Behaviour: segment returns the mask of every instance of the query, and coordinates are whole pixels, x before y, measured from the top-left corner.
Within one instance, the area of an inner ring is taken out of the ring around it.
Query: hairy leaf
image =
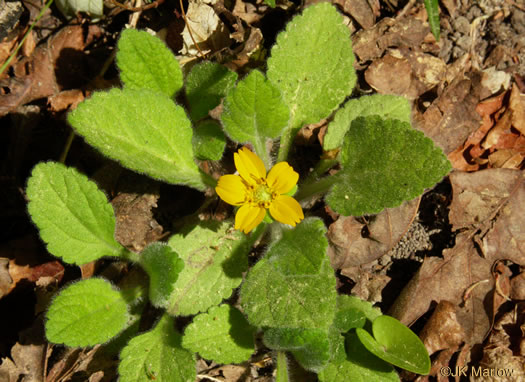
[[[150,279],[149,290],[149,299],[154,306],[159,307],[166,308],[169,302],[169,298],[174,289],[174,285],[178,278],[179,274],[184,267],[184,261],[166,244],[156,242],[151,244],[142,251],[140,255],[140,263],[147,273]]]
[[[190,109],[190,117],[195,121],[207,116],[209,111],[213,109],[220,104],[221,100],[235,84],[238,77],[236,73],[215,62],[205,61],[194,66],[186,78],[186,93]]]
[[[289,118],[289,110],[282,100],[279,90],[270,83],[261,72],[254,70],[242,80],[229,93],[224,102],[224,110],[221,117],[226,133],[235,141],[243,143],[252,143],[258,155],[263,158],[267,156],[266,151],[266,139],[278,137],[287,125]]]
[[[338,180],[332,188],[326,199],[331,208],[340,214],[357,216],[377,213],[386,208],[392,208],[423,193],[425,189],[433,186],[443,178],[450,170],[451,166],[445,155],[430,139],[425,137],[423,133],[412,128],[409,123],[391,119],[385,120],[376,115],[368,117],[360,117],[354,120],[346,136],[340,155],[342,170],[337,174]]]
[[[194,354],[181,347],[181,335],[175,330],[173,319],[165,314],[154,328],[150,331],[134,337],[122,351],[120,355],[120,361],[118,370],[121,382],[155,381],[170,382],[194,382],[196,377],[196,363]]]
[[[118,50],[116,56],[117,65],[120,70],[120,77],[126,88],[134,89],[149,89],[153,91],[160,92],[171,97],[181,88],[183,83],[180,65],[171,51],[160,39],[144,31],[140,31],[133,29],[128,29],[123,31],[118,42]]]
[[[373,355],[361,344],[354,332],[346,336],[346,346],[347,356],[346,360],[331,363],[324,368],[318,375],[320,382],[326,382],[354,381],[359,382],[399,382],[399,376],[391,365]]]
[[[265,257],[258,262],[250,271],[241,289],[241,305],[251,324],[255,326],[267,326],[277,328],[327,328],[332,322],[335,313],[336,303],[335,277],[326,254],[327,244],[325,225],[319,219],[309,218],[300,223],[294,229],[283,232],[283,237],[270,247]]]
[[[114,211],[103,192],[99,190],[96,184],[72,168],[68,168],[60,163],[49,162],[38,164],[33,170],[26,190],[29,201],[28,209],[32,219],[39,229],[41,237],[46,244],[49,252],[71,264],[84,264],[106,256],[119,256],[124,249],[114,238],[115,224]]]
[[[291,119],[287,132],[287,140],[291,140],[295,134],[304,124],[315,123],[326,117],[339,106],[352,91],[356,82],[356,75],[353,66],[354,59],[348,27],[343,24],[343,19],[334,6],[328,3],[318,3],[305,9],[302,15],[296,17],[286,26],[286,30],[278,35],[276,42],[271,51],[271,56],[268,60],[268,78],[281,91],[284,101],[288,106],[291,112]]]
[[[205,120],[195,126],[192,142],[196,157],[202,160],[220,160],[223,154],[226,144],[226,138],[219,124],[212,120]]]
[[[45,326],[47,339],[51,342],[64,344],[75,347],[91,346],[105,342],[118,334],[128,326],[129,317],[126,301],[121,293],[113,288],[109,282],[103,279],[91,278],[71,285],[62,290],[52,302],[46,315],[47,319]]]
[[[83,102],[68,116],[68,120],[78,133],[89,143],[111,158],[119,161],[128,168],[174,184],[184,184],[201,190],[205,187],[198,168],[194,162],[192,144],[192,128],[183,108],[175,104],[167,96],[145,90],[113,89],[108,92],[97,92],[89,99]]]
[[[174,290],[170,298],[168,312],[173,315],[190,315],[205,311],[210,307],[218,304],[224,299],[230,297],[234,288],[238,287],[242,280],[242,274],[248,267],[247,256],[252,244],[252,239],[238,231],[234,230],[230,222],[210,222],[192,227],[189,231],[172,236],[168,244],[185,261],[185,266],[174,285]]]
[[[226,364],[231,363],[240,363],[249,359],[254,351],[254,337],[255,328],[251,327],[239,310],[227,304],[216,307],[211,307],[207,313],[202,313],[196,316],[193,321],[186,329],[184,333],[182,344],[185,348],[198,353],[203,358]]]
[[[359,98],[349,100],[341,109],[336,112],[334,119],[329,125],[323,141],[323,149],[326,151],[338,148],[343,144],[344,137],[351,125],[352,121],[356,118],[361,116],[378,115],[386,119],[398,119],[409,123],[411,119],[411,109],[410,102],[402,96],[375,94],[370,96],[363,96]]]

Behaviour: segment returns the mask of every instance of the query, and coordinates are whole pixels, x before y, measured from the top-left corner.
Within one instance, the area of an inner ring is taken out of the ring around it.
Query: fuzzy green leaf
[[[346,341],[347,356],[346,360],[338,362],[333,362],[328,365],[319,373],[318,377],[321,382],[338,382],[342,381],[363,382],[399,382],[399,377],[391,365],[378,358],[368,351],[360,342],[354,332],[346,336]]]
[[[205,359],[212,360],[218,363],[240,363],[249,359],[254,351],[254,337],[255,328],[251,327],[239,310],[227,304],[210,308],[208,312],[197,315],[192,322],[186,329],[183,337],[182,344],[185,348],[198,353]]]
[[[450,163],[440,148],[436,147],[432,141],[421,132],[412,128],[409,123],[391,119],[385,120],[378,116],[360,117],[354,120],[346,136],[340,155],[342,170],[337,175],[337,181],[326,198],[329,205],[337,212],[346,216],[357,216],[377,213],[386,208],[392,208],[423,193],[425,189],[433,186],[443,178],[451,169]]]
[[[183,184],[202,190],[206,188],[193,158],[191,126],[183,108],[175,104],[167,96],[145,90],[113,89],[108,92],[97,92],[89,99],[83,102],[68,116],[68,120],[78,133],[84,137],[87,142],[109,157],[119,161],[126,167],[172,184]]]
[[[362,328],[368,320],[369,325],[378,317],[382,315],[380,310],[378,308],[374,308],[370,302],[365,301],[353,296],[345,295],[338,295],[337,302],[337,312],[335,316],[333,325],[341,332],[344,333],[353,328]]]
[[[361,116],[378,115],[386,119],[396,119],[407,122],[411,122],[411,106],[409,101],[404,97],[393,95],[387,95],[376,94],[369,96],[363,96],[359,98],[349,100],[341,109],[336,112],[334,119],[329,125],[323,141],[323,149],[326,151],[338,148],[343,144],[344,137],[351,125],[352,121],[356,118]]]
[[[252,245],[252,238],[243,234],[239,231],[234,230],[230,222],[209,222],[193,227],[187,232],[171,236],[168,245],[175,250],[184,261],[185,266],[174,285],[174,290],[171,296],[168,311],[172,315],[190,315],[205,311],[210,307],[218,304],[224,299],[230,297],[234,288],[238,287],[242,280],[242,274],[248,267],[247,256]]]
[[[372,326],[374,338],[366,331],[362,329],[357,329],[356,332],[359,339],[366,348],[372,353],[378,357],[396,366],[412,372],[425,375],[429,373],[431,364],[428,353],[424,345],[417,335],[408,328],[393,317],[383,315],[375,319]]]
[[[440,26],[439,5],[438,0],[424,0],[424,2],[428,17],[428,20],[432,33],[437,41],[439,41],[440,35]]]
[[[168,306],[170,296],[173,291],[174,285],[178,278],[179,274],[184,267],[184,261],[168,245],[161,243],[152,243],[141,252],[140,257],[140,264],[146,271],[150,279],[149,292],[149,298],[153,306],[165,308]]]
[[[287,125],[289,118],[289,110],[282,100],[279,90],[269,82],[261,72],[254,70],[242,80],[229,93],[224,102],[224,110],[221,116],[225,131],[234,141],[253,144],[259,156],[264,157],[266,152],[266,139],[278,137]]]
[[[215,62],[205,61],[194,66],[186,78],[186,93],[190,109],[190,117],[195,121],[207,116],[209,111],[213,109],[220,104],[221,100],[235,84],[238,77],[236,73]]]
[[[57,7],[64,16],[69,19],[76,16],[80,12],[85,13],[91,16],[93,22],[96,22],[99,18],[103,16],[103,0],[56,0]]]
[[[195,128],[192,142],[196,157],[202,160],[220,160],[223,154],[226,144],[226,138],[219,124],[212,120],[207,120],[198,124]]]
[[[308,218],[292,229],[284,232],[282,238],[272,245],[265,256],[250,271],[241,289],[241,305],[251,324],[255,326],[267,326],[277,328],[327,328],[332,322],[335,313],[336,303],[335,277],[326,254],[327,240],[325,236],[326,228],[321,220],[314,218]]]
[[[46,244],[49,252],[70,264],[84,264],[106,256],[119,256],[125,249],[114,239],[115,223],[114,211],[103,192],[99,190],[96,184],[72,168],[68,168],[59,163],[39,163],[33,170],[27,186],[27,196],[29,200],[28,209],[32,219],[39,229],[41,237]]]
[[[118,334],[127,327],[130,318],[126,301],[122,294],[113,288],[109,282],[103,279],[91,278],[71,285],[62,290],[52,302],[46,315],[47,319],[45,326],[47,339],[53,343],[61,343],[74,347],[91,346],[105,342]]]
[[[180,65],[171,51],[158,37],[153,36],[145,31],[140,31],[133,29],[128,29],[123,31],[118,42],[118,51],[116,55],[116,59],[117,65],[120,70],[120,77],[126,88],[134,89],[147,89],[165,94],[170,98],[181,88],[183,83]]]
[[[271,328],[265,331],[263,340],[266,346],[272,349],[283,351],[291,351],[298,362],[307,370],[318,372],[333,358],[338,356],[343,359],[345,358],[344,349],[344,339],[340,334],[323,329]]]
[[[120,377],[119,381],[124,382],[152,381],[173,382],[194,382],[196,377],[196,363],[194,354],[181,347],[181,336],[174,328],[174,323],[172,318],[167,315],[164,315],[153,330],[134,337],[121,352],[118,370]]]
[[[277,36],[277,41],[271,51],[271,56],[268,60],[268,78],[276,87],[280,89],[284,100],[291,111],[291,120],[287,132],[292,138],[304,124],[315,123],[326,117],[339,106],[352,91],[357,79],[353,65],[354,59],[348,26],[344,25],[342,17],[333,5],[326,3],[318,3],[305,9],[302,15],[296,17],[287,25],[286,30]]]

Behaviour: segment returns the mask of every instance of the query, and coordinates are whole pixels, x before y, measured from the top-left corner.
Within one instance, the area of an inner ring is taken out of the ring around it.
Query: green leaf
[[[125,86],[130,89],[147,89],[164,94],[171,98],[181,88],[183,83],[180,65],[171,51],[158,37],[153,36],[145,31],[140,31],[133,29],[128,29],[123,31],[118,42],[118,50],[116,56],[117,65],[120,70],[120,77]]]
[[[271,328],[265,331],[263,340],[265,345],[270,348],[281,351],[291,351],[294,356],[301,366],[307,370],[318,372],[335,356],[337,356],[337,350],[339,347],[342,351],[342,359],[345,359],[344,350],[344,338],[338,333],[331,333],[325,329],[309,329],[287,328]]]
[[[342,381],[363,382],[399,382],[399,377],[391,365],[378,358],[368,351],[360,342],[354,332],[346,336],[346,342],[347,356],[346,360],[339,362],[333,362],[328,365],[319,373],[318,377],[321,382],[338,382]]]
[[[412,372],[425,375],[429,373],[431,365],[430,359],[427,351],[424,345],[415,333],[394,318],[389,316],[384,315],[375,319],[372,326],[374,338],[366,331],[362,329],[356,329],[357,336],[364,346],[372,353],[378,357],[396,366]]]
[[[191,315],[205,311],[210,307],[218,304],[224,299],[230,297],[234,288],[238,287],[242,280],[242,274],[248,267],[247,256],[253,243],[253,238],[233,229],[231,222],[208,222],[192,227],[188,232],[175,235],[171,237],[168,244],[185,261],[185,266],[174,286],[174,291],[171,296],[168,311],[172,315]]]
[[[263,158],[267,156],[266,151],[266,140],[270,138],[277,138],[287,125],[289,118],[289,110],[282,100],[280,91],[269,82],[261,72],[254,70],[241,81],[230,91],[224,102],[224,108],[221,118],[226,132],[234,141],[242,143],[252,143],[258,155]]]
[[[146,271],[150,279],[149,292],[149,298],[152,304],[157,307],[167,308],[169,302],[169,298],[174,289],[174,285],[178,278],[179,274],[184,267],[184,261],[167,245],[163,243],[152,243],[141,252],[140,259],[140,264]]]
[[[238,77],[236,73],[215,62],[205,61],[194,66],[186,78],[186,92],[187,98],[190,108],[190,117],[195,121],[207,116],[209,111],[213,109],[220,104],[221,100],[235,84]]]
[[[432,33],[437,41],[439,41],[440,33],[440,24],[439,7],[438,0],[424,0],[425,7],[428,15],[428,20]]]
[[[194,354],[181,347],[181,336],[174,328],[174,321],[168,315],[164,315],[155,327],[150,331],[133,338],[121,352],[118,370],[120,377],[119,381],[124,382],[152,381],[173,382],[194,382],[196,377],[196,363]]]
[[[319,3],[306,8],[301,16],[297,16],[287,25],[286,30],[277,36],[277,42],[271,50],[271,56],[268,60],[268,78],[281,91],[284,101],[288,106],[291,112],[291,119],[282,144],[289,145],[297,132],[304,124],[315,123],[326,117],[339,106],[352,91],[357,79],[353,65],[354,59],[348,26],[344,25],[342,17],[333,5],[326,3]],[[279,160],[286,160],[284,156]]]
[[[370,302],[365,301],[353,296],[345,295],[338,295],[337,300],[337,312],[335,316],[333,324],[340,332],[344,333],[353,328],[361,328],[365,326],[365,322],[367,321],[371,324],[377,317],[381,316],[381,311],[373,306]]]
[[[307,218],[293,229],[284,232],[282,238],[272,245],[265,256],[250,271],[241,289],[241,305],[251,324],[258,327],[265,326],[277,328],[327,328],[332,322],[335,313],[336,303],[335,277],[326,253],[327,246],[326,229],[322,221],[316,218]]]
[[[210,308],[207,313],[202,313],[196,316],[191,324],[185,329],[182,344],[185,348],[200,354],[200,356],[206,359],[225,364],[232,363],[240,363],[249,359],[254,351],[254,337],[255,328],[251,327],[239,310],[227,304]]]
[[[192,128],[183,108],[175,104],[167,96],[145,90],[113,89],[108,92],[97,92],[89,99],[81,103],[68,117],[68,121],[85,140],[110,158],[120,161],[124,166],[136,171],[145,173],[150,176],[170,183],[187,185],[202,190],[206,189],[193,157],[192,142]]]
[[[196,157],[202,160],[221,160],[226,144],[226,138],[219,124],[212,120],[207,120],[198,124],[195,128],[192,142]]]
[[[263,0],[265,4],[266,4],[272,8],[275,8],[276,4],[276,0]]]
[[[356,118],[361,116],[378,115],[386,119],[397,119],[407,122],[411,122],[411,106],[409,101],[404,97],[393,95],[387,95],[376,94],[369,96],[363,96],[359,98],[349,100],[341,109],[336,112],[334,119],[329,125],[323,141],[323,149],[326,151],[335,149],[342,146],[344,137],[350,127],[352,121]]]
[[[47,339],[53,343],[60,343],[75,347],[91,346],[105,342],[118,334],[127,327],[130,318],[126,301],[120,292],[114,289],[107,280],[96,278],[91,278],[71,285],[62,290],[52,302],[46,315],[47,319],[45,326]]]
[[[95,183],[72,168],[68,168],[59,163],[39,163],[33,170],[28,182],[26,193],[29,200],[28,209],[32,219],[39,229],[42,240],[46,243],[49,252],[70,264],[84,264],[106,256],[119,256],[125,249],[114,239],[115,223],[114,211],[103,192],[99,190]]]
[[[360,117],[354,120],[346,136],[340,155],[342,170],[337,175],[337,181],[326,198],[328,205],[337,212],[346,216],[357,216],[377,213],[386,208],[392,208],[423,193],[425,189],[433,186],[443,178],[452,167],[441,149],[435,146],[432,141],[421,132],[412,128],[409,123],[391,119],[385,120],[378,116],[369,117]]]
[[[80,12],[85,13],[91,16],[93,22],[96,22],[99,18],[103,16],[103,0],[56,0],[57,7],[64,16],[69,19],[76,16]]]

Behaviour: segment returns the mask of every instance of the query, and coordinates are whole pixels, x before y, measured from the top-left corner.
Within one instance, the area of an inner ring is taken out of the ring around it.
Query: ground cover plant
[[[438,138],[439,146],[415,127],[409,87],[399,94],[364,94],[358,86],[355,52],[362,52],[352,44],[351,34],[338,8],[321,2],[292,15],[270,46],[254,55],[242,71],[203,57],[188,64],[151,33],[131,28],[119,32],[115,61],[121,83],[91,93],[66,116],[75,133],[96,151],[132,171],[163,184],[177,185],[175,198],[192,188],[191,214],[173,222],[172,232],[157,234],[151,218],[145,220],[154,234],[143,241],[125,238],[120,232],[128,216],[119,202],[77,168],[54,161],[43,161],[32,168],[25,191],[28,212],[48,252],[72,269],[81,269],[82,279],[71,279],[55,291],[42,310],[44,334],[49,343],[74,348],[94,347],[102,360],[116,360],[119,381],[190,381],[216,377],[201,375],[202,365],[241,364],[254,359],[262,350],[272,358],[271,374],[279,381],[317,379],[323,381],[412,379],[418,374],[446,375],[447,363],[463,341],[462,357],[483,334],[487,323],[477,304],[491,281],[479,277],[494,266],[495,310],[509,300],[512,264],[521,264],[521,255],[502,249],[502,234],[494,237],[493,228],[509,226],[510,246],[519,238],[512,206],[519,202],[522,179],[518,172],[494,173],[505,201],[488,201],[509,220],[495,220],[485,232],[485,260],[477,260],[462,241],[472,237],[487,214],[483,201],[475,201],[472,180],[457,172],[450,175],[454,198],[449,219],[458,232],[459,247],[451,241],[441,257],[428,257],[386,314],[372,305],[377,299],[364,281],[372,267],[377,267],[410,226],[422,195],[444,179],[453,168],[500,163],[520,165],[519,150],[495,156],[487,141],[472,137],[454,152]],[[522,106],[518,89],[503,93],[509,102],[508,115],[497,117],[519,131]],[[323,126],[317,137],[324,154],[304,153],[300,141],[316,123]],[[400,321],[410,324],[426,312],[431,302],[436,304],[419,337]],[[464,271],[470,277],[449,288],[445,279],[458,280]],[[345,276],[354,280],[352,293],[345,292]],[[471,368],[474,377],[497,369]],[[432,371],[429,354],[445,349],[434,362]],[[220,206],[224,215],[209,214],[210,206]],[[162,210],[154,198],[145,208]],[[502,372],[519,373],[512,362]],[[503,95],[487,105],[503,105]],[[451,333],[446,339],[432,337],[444,331]],[[456,370],[461,370],[466,359],[458,358]],[[453,307],[460,294],[463,307]],[[200,56],[203,48],[191,37]],[[96,263],[107,268],[102,272],[95,270]],[[492,197],[493,192],[484,188],[482,194]],[[70,372],[52,378],[71,378]],[[431,31],[436,35],[436,18]],[[378,79],[370,73],[370,83]]]

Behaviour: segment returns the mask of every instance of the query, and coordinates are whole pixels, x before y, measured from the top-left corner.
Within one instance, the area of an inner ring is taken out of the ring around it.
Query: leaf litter
[[[439,203],[413,201],[371,217],[340,217],[322,207],[313,210],[329,223],[330,260],[339,277],[339,289],[377,303],[407,325],[414,324],[434,360],[431,375],[439,376],[439,367],[464,365],[515,369],[517,379],[525,361],[525,261],[523,228],[525,131],[525,73],[524,8],[515,2],[441,3],[441,41],[432,38],[423,6],[410,2],[405,10],[395,1],[337,1],[351,32],[362,91],[404,95],[413,100],[413,124],[445,150],[455,170],[443,183],[450,183],[450,191],[428,191]],[[55,28],[62,21],[50,12],[39,23],[46,28],[37,29],[11,67],[1,78],[0,113],[8,125],[1,133],[9,146],[14,127],[9,118],[27,107],[36,106],[53,121],[82,100],[87,91],[113,84],[111,69],[106,79],[100,76],[102,59],[93,70],[91,55],[95,51],[105,58],[110,57],[114,42],[111,30],[121,30],[124,18],[114,9],[104,24],[91,24],[85,18],[62,29]],[[279,4],[274,10],[263,4],[238,0],[230,7],[221,2],[191,2],[187,15],[203,43],[204,54],[242,73],[260,63],[286,18],[298,10],[293,4]],[[20,327],[18,339],[1,348],[0,376],[7,380],[19,380],[22,375],[39,380],[47,373],[47,382],[84,376],[91,381],[112,380],[114,363],[92,363],[96,351],[44,352],[42,336],[38,345],[28,341]],[[140,248],[162,236],[170,217],[191,214],[184,206],[202,200],[191,194],[169,200],[171,216],[156,216],[156,205],[167,199],[150,184],[147,192],[128,185],[111,195],[121,221],[123,239],[130,248]],[[24,253],[1,251],[0,286],[4,301],[31,285],[39,292],[33,315],[25,316],[36,329],[50,291],[60,280],[78,277],[78,271],[64,270],[58,262],[48,258],[23,266]],[[2,168],[17,169],[0,179],[10,189],[23,186],[28,169],[36,162],[60,156],[60,151],[44,158],[30,150],[17,150],[21,154],[4,159]],[[263,380],[265,367],[255,360],[248,368],[202,364],[198,372],[228,381]],[[172,16],[166,42],[193,61],[201,54],[190,37],[178,35],[186,26],[182,17]],[[79,141],[70,154],[70,162],[93,174],[108,164]],[[37,237],[29,224],[2,218],[11,248],[20,240],[30,242]],[[16,26],[0,46],[0,61],[4,63],[24,31]],[[300,150],[307,162],[315,160],[317,130],[310,129],[306,146]],[[148,9],[137,24],[142,28],[162,25],[160,14]],[[28,362],[47,360],[47,370],[29,368]],[[24,2],[33,20],[39,8]],[[49,139],[56,139],[56,127],[47,127]],[[41,139],[31,129],[28,140]],[[23,251],[40,253],[42,248],[28,248]],[[115,189],[108,183],[105,189],[111,194]],[[34,340],[40,337],[34,332],[28,335]],[[403,375],[403,379],[414,380],[414,376]],[[82,270],[84,276],[96,270]],[[26,216],[22,206],[17,213]],[[253,377],[244,378],[248,370]],[[263,352],[253,358],[264,358]]]

